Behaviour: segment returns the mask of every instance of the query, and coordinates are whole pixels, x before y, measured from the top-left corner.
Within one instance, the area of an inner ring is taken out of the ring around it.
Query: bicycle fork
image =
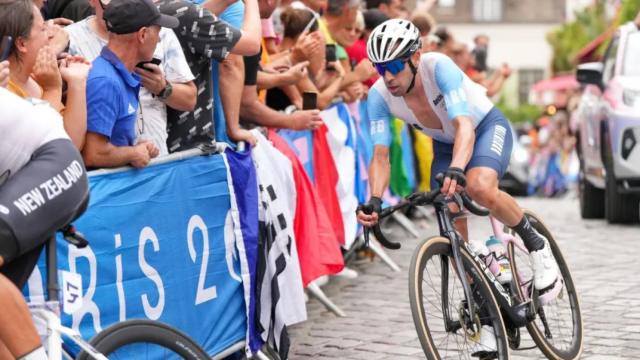
[[[435,204],[441,235],[447,237],[451,241],[452,253],[457,273],[461,281],[466,299],[467,309],[468,313],[472,320],[469,324],[469,330],[474,333],[479,332],[481,329],[475,329],[473,320],[475,312],[474,309],[475,305],[470,286],[466,278],[462,258],[458,236],[456,231],[450,222],[445,220],[449,218],[449,209],[446,204]],[[448,307],[445,303],[444,296],[449,292],[443,292],[443,311],[445,314],[445,329],[453,331],[458,327],[450,320],[451,316]],[[443,279],[445,279],[445,272],[448,277],[448,259],[442,259]],[[443,281],[442,287],[445,291],[447,287],[446,281]],[[464,321],[464,319],[459,319],[459,321]]]

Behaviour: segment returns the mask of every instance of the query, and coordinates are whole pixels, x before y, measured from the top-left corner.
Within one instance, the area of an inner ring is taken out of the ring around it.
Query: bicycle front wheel
[[[533,268],[529,255],[510,243],[507,249],[516,290],[516,296],[523,301],[533,300],[537,315],[535,321],[527,325],[527,330],[538,347],[548,359],[559,360],[578,360],[583,352],[583,323],[576,289],[567,264],[554,237],[539,217],[529,210],[524,210],[525,215],[534,229],[548,239],[550,247],[559,269],[562,287],[558,296],[546,304],[540,304],[538,291],[533,287]],[[512,235],[517,236],[511,229],[506,228]]]
[[[114,324],[97,334],[90,342],[93,347],[109,359],[170,359],[203,360],[211,358],[201,346],[181,331],[161,322],[141,319],[134,319]],[[83,350],[76,359],[81,360],[88,360],[92,358]]]
[[[469,316],[467,309],[465,294],[453,260],[451,243],[449,239],[442,237],[431,237],[416,248],[411,262],[409,286],[411,308],[415,327],[425,354],[428,360],[453,359],[473,359],[474,353],[481,352],[480,358],[509,360],[509,352],[505,326],[496,301],[482,274],[481,270],[464,248],[461,250],[465,276],[473,281],[483,300],[476,304],[476,313]],[[470,322],[477,329],[480,322],[482,331],[475,335],[468,331]],[[487,343],[495,346],[486,348]]]

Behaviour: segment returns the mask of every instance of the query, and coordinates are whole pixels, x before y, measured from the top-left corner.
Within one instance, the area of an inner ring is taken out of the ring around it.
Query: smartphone
[[[0,44],[0,62],[4,61],[8,58],[10,50],[11,50],[12,42],[12,38],[9,36],[3,36],[1,41]]]
[[[313,92],[305,91],[303,94],[303,110],[312,110],[317,109],[317,92]]]
[[[154,56],[151,61],[147,61],[139,62],[136,66],[136,67],[148,70],[144,65],[150,63],[154,64],[158,66],[161,64],[161,59],[155,58]]]
[[[487,58],[487,50],[485,47],[479,46],[473,51],[476,60],[475,69],[480,72],[488,71],[487,70],[487,64],[486,60]]]
[[[357,64],[356,59],[351,59],[350,62],[351,71],[354,71]]]
[[[333,62],[337,61],[337,54],[336,45],[334,44],[327,44],[326,47],[326,59],[327,63]],[[336,70],[331,67],[332,66],[327,65],[327,70]]]

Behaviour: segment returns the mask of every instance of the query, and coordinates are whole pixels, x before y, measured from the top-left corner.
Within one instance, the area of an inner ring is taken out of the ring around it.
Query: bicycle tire
[[[534,213],[524,208],[524,212],[533,228],[548,239],[553,255],[558,265],[571,303],[574,326],[575,334],[571,347],[567,351],[563,351],[557,348],[547,340],[543,332],[538,326],[535,321],[527,325],[527,330],[535,343],[541,351],[548,359],[557,360],[576,360],[580,358],[583,351],[584,343],[584,325],[580,309],[578,297],[576,289],[567,264],[554,238],[542,220]],[[508,245],[508,252],[510,264],[512,271],[515,275],[518,266],[515,262],[514,244]],[[518,276],[514,276],[516,292],[520,300],[525,298]]]
[[[90,343],[94,348],[106,356],[127,345],[139,343],[149,343],[162,346],[171,350],[186,360],[207,360],[211,358],[203,348],[187,335],[181,331],[171,326],[157,321],[142,319],[133,319],[111,325],[93,337]],[[91,358],[86,352],[81,351],[76,360],[90,360]]]
[[[422,347],[427,359],[432,360],[440,359],[428,326],[425,314],[424,305],[421,300],[423,296],[422,285],[424,270],[428,261],[432,256],[445,255],[451,257],[451,244],[449,239],[439,236],[435,236],[425,240],[415,250],[410,265],[409,288],[410,302],[413,320]],[[469,272],[482,296],[487,302],[488,308],[497,338],[498,360],[508,360],[510,356],[505,324],[501,316],[497,301],[487,284],[482,271],[463,247],[461,250],[465,271],[472,267],[476,270]]]

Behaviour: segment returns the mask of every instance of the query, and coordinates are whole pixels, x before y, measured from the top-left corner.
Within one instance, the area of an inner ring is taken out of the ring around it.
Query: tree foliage
[[[575,21],[562,24],[560,28],[547,34],[547,40],[552,47],[553,51],[553,57],[551,67],[552,73],[564,72],[574,70],[577,64],[577,54],[585,46],[606,30],[610,25],[606,19],[605,12],[605,5],[603,0],[592,7],[587,7],[581,11],[575,13]]]

